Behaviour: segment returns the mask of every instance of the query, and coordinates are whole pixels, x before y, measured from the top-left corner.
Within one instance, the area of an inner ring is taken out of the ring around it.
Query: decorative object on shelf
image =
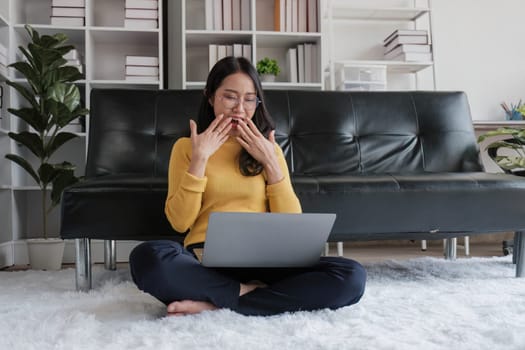
[[[260,74],[262,82],[271,82],[275,81],[275,77],[280,73],[280,68],[276,60],[266,57],[258,61],[256,65],[257,72]]]
[[[525,177],[525,129],[521,128],[499,128],[496,130],[488,131],[478,137],[478,144],[489,138],[499,137],[499,139],[489,144],[485,147],[490,158],[506,173],[511,173]],[[502,152],[498,152],[501,150],[505,150]]]
[[[20,166],[33,178],[41,190],[42,198],[41,204],[43,241],[48,241],[47,224],[47,216],[53,207],[59,203],[63,189],[79,180],[74,174],[75,166],[69,162],[51,163],[50,159],[63,144],[78,136],[72,133],[62,131],[63,128],[76,119],[87,114],[88,110],[81,105],[80,91],[74,82],[84,77],[76,67],[66,65],[67,61],[64,56],[75,47],[63,44],[68,40],[67,35],[60,33],[40,36],[30,25],[25,26],[31,40],[27,46],[19,48],[26,60],[13,63],[9,65],[25,77],[27,83],[19,83],[8,80],[7,84],[15,89],[27,102],[30,106],[17,109],[9,108],[9,112],[28,124],[34,131],[9,132],[9,137],[29,150],[32,156],[26,157],[16,154],[7,154],[6,157]],[[29,256],[32,268],[39,269],[38,263]],[[48,185],[52,185],[50,203],[47,199]],[[64,241],[57,239],[57,243],[62,245],[62,253]],[[45,265],[39,268],[50,269],[51,265]],[[28,246],[33,242],[28,239]]]
[[[501,103],[501,106],[505,112],[506,118],[508,120],[522,120],[524,119],[525,111],[525,105],[523,105],[521,100],[515,105],[511,103],[511,107],[509,108],[507,104],[505,102]]]

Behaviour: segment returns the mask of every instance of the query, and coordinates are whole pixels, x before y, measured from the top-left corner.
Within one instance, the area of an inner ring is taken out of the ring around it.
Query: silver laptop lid
[[[283,213],[249,213],[227,212],[215,212],[210,214],[202,261],[204,266],[215,267],[293,267],[310,266],[318,262],[335,220],[337,214],[319,213],[287,214]]]

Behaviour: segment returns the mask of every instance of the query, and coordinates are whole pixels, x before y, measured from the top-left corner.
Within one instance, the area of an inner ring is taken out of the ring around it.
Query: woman
[[[139,288],[152,295],[167,305],[169,315],[183,315],[221,308],[227,308],[246,315],[270,315],[290,311],[337,308],[358,302],[364,291],[366,274],[360,263],[340,257],[321,257],[317,265],[306,268],[258,269],[218,269],[204,267],[199,263],[198,252],[204,243],[209,214],[214,211],[276,212],[301,213],[301,207],[290,181],[287,165],[281,149],[275,142],[273,122],[265,106],[262,88],[254,67],[244,58],[226,57],[218,62],[209,73],[198,117],[198,126],[192,119],[190,123],[191,137],[177,139],[170,158],[168,195],[165,207],[167,217],[174,229],[180,232],[189,231],[182,246],[174,241],[147,241],[135,248],[130,257],[130,266],[133,279]]]

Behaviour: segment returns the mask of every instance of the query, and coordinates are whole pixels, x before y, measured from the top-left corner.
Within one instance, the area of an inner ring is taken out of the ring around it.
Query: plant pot
[[[27,242],[29,261],[32,269],[39,270],[60,270],[63,257],[65,244],[64,240],[57,238],[52,238],[50,239],[28,239]]]
[[[275,82],[276,76],[271,74],[262,74],[261,77],[261,81],[264,82]]]

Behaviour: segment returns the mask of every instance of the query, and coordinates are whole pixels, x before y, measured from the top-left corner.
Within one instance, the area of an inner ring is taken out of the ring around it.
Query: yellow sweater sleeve
[[[283,179],[280,182],[266,186],[266,195],[268,199],[269,209],[270,212],[290,213],[301,213],[302,211],[300,203],[295,193],[290,180],[289,171],[282,149],[276,144],[275,147],[281,169],[284,175]]]
[[[199,178],[187,172],[191,158],[191,140],[188,138],[180,138],[173,147],[170,158],[168,174],[168,194],[165,205],[165,213],[169,222],[176,231],[183,233],[188,230],[195,221],[199,213],[201,206],[203,193],[206,187],[207,177]]]

